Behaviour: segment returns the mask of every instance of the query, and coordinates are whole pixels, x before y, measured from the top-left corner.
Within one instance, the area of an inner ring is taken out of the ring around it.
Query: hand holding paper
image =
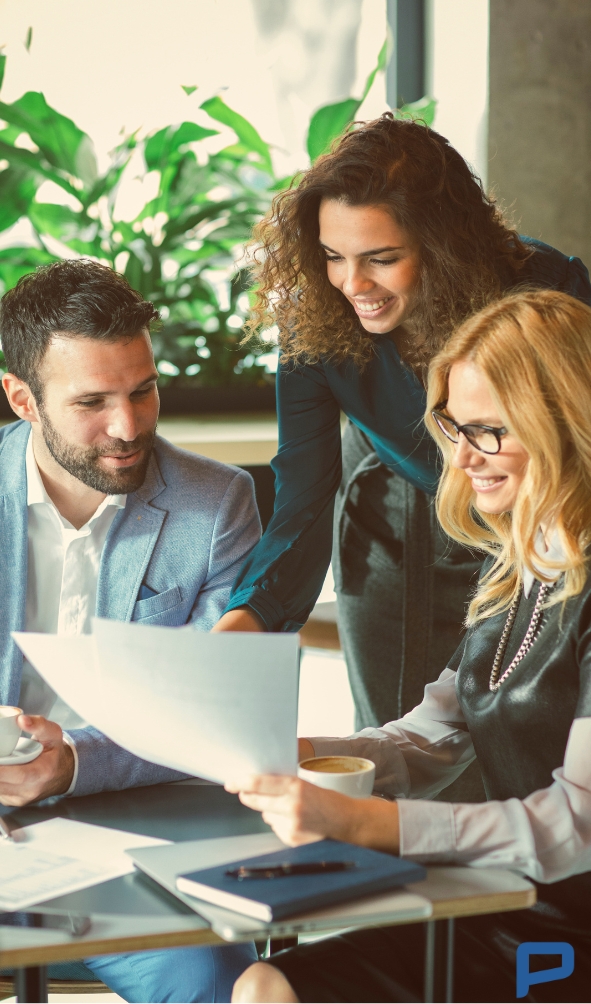
[[[219,782],[253,774],[295,774],[297,763],[296,735],[299,653],[297,636],[286,634],[203,633],[193,629],[144,626],[94,618],[92,636],[60,636],[20,633],[13,634],[22,651],[48,683],[73,710],[125,749],[151,762]]]

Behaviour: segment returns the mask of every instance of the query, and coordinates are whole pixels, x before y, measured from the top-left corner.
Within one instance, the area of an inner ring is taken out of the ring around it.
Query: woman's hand
[[[315,750],[310,740],[301,737],[298,741],[298,760],[301,764],[301,760],[312,758],[315,756]]]
[[[286,845],[295,846],[327,838],[353,843],[391,853],[398,853],[399,843],[398,810],[397,804],[379,799],[355,799],[330,790],[323,789],[295,777],[274,775],[253,776],[242,788],[231,784],[226,784],[226,790],[237,792],[242,803],[262,813],[263,818]]]
[[[261,632],[265,631],[265,626],[260,618],[253,612],[244,608],[237,608],[222,615],[219,621],[211,628],[212,632],[226,632],[230,631],[241,632]]]

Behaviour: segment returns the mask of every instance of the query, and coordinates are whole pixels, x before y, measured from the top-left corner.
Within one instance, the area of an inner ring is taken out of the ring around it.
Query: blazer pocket
[[[163,613],[181,604],[183,600],[181,589],[176,585],[171,588],[147,598],[136,601],[132,617],[132,621],[137,621]]]

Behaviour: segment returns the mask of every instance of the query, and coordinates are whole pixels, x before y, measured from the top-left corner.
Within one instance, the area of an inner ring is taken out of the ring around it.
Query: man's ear
[[[19,418],[31,422],[39,422],[39,415],[37,405],[31,390],[27,383],[10,373],[6,373],[2,378],[2,383],[11,408]]]

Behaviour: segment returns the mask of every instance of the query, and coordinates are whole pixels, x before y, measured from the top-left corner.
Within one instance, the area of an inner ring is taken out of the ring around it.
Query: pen
[[[240,881],[246,879],[273,879],[286,876],[322,874],[349,870],[355,867],[355,861],[320,861],[305,863],[283,863],[271,866],[254,868],[242,866],[226,871],[225,874]]]

